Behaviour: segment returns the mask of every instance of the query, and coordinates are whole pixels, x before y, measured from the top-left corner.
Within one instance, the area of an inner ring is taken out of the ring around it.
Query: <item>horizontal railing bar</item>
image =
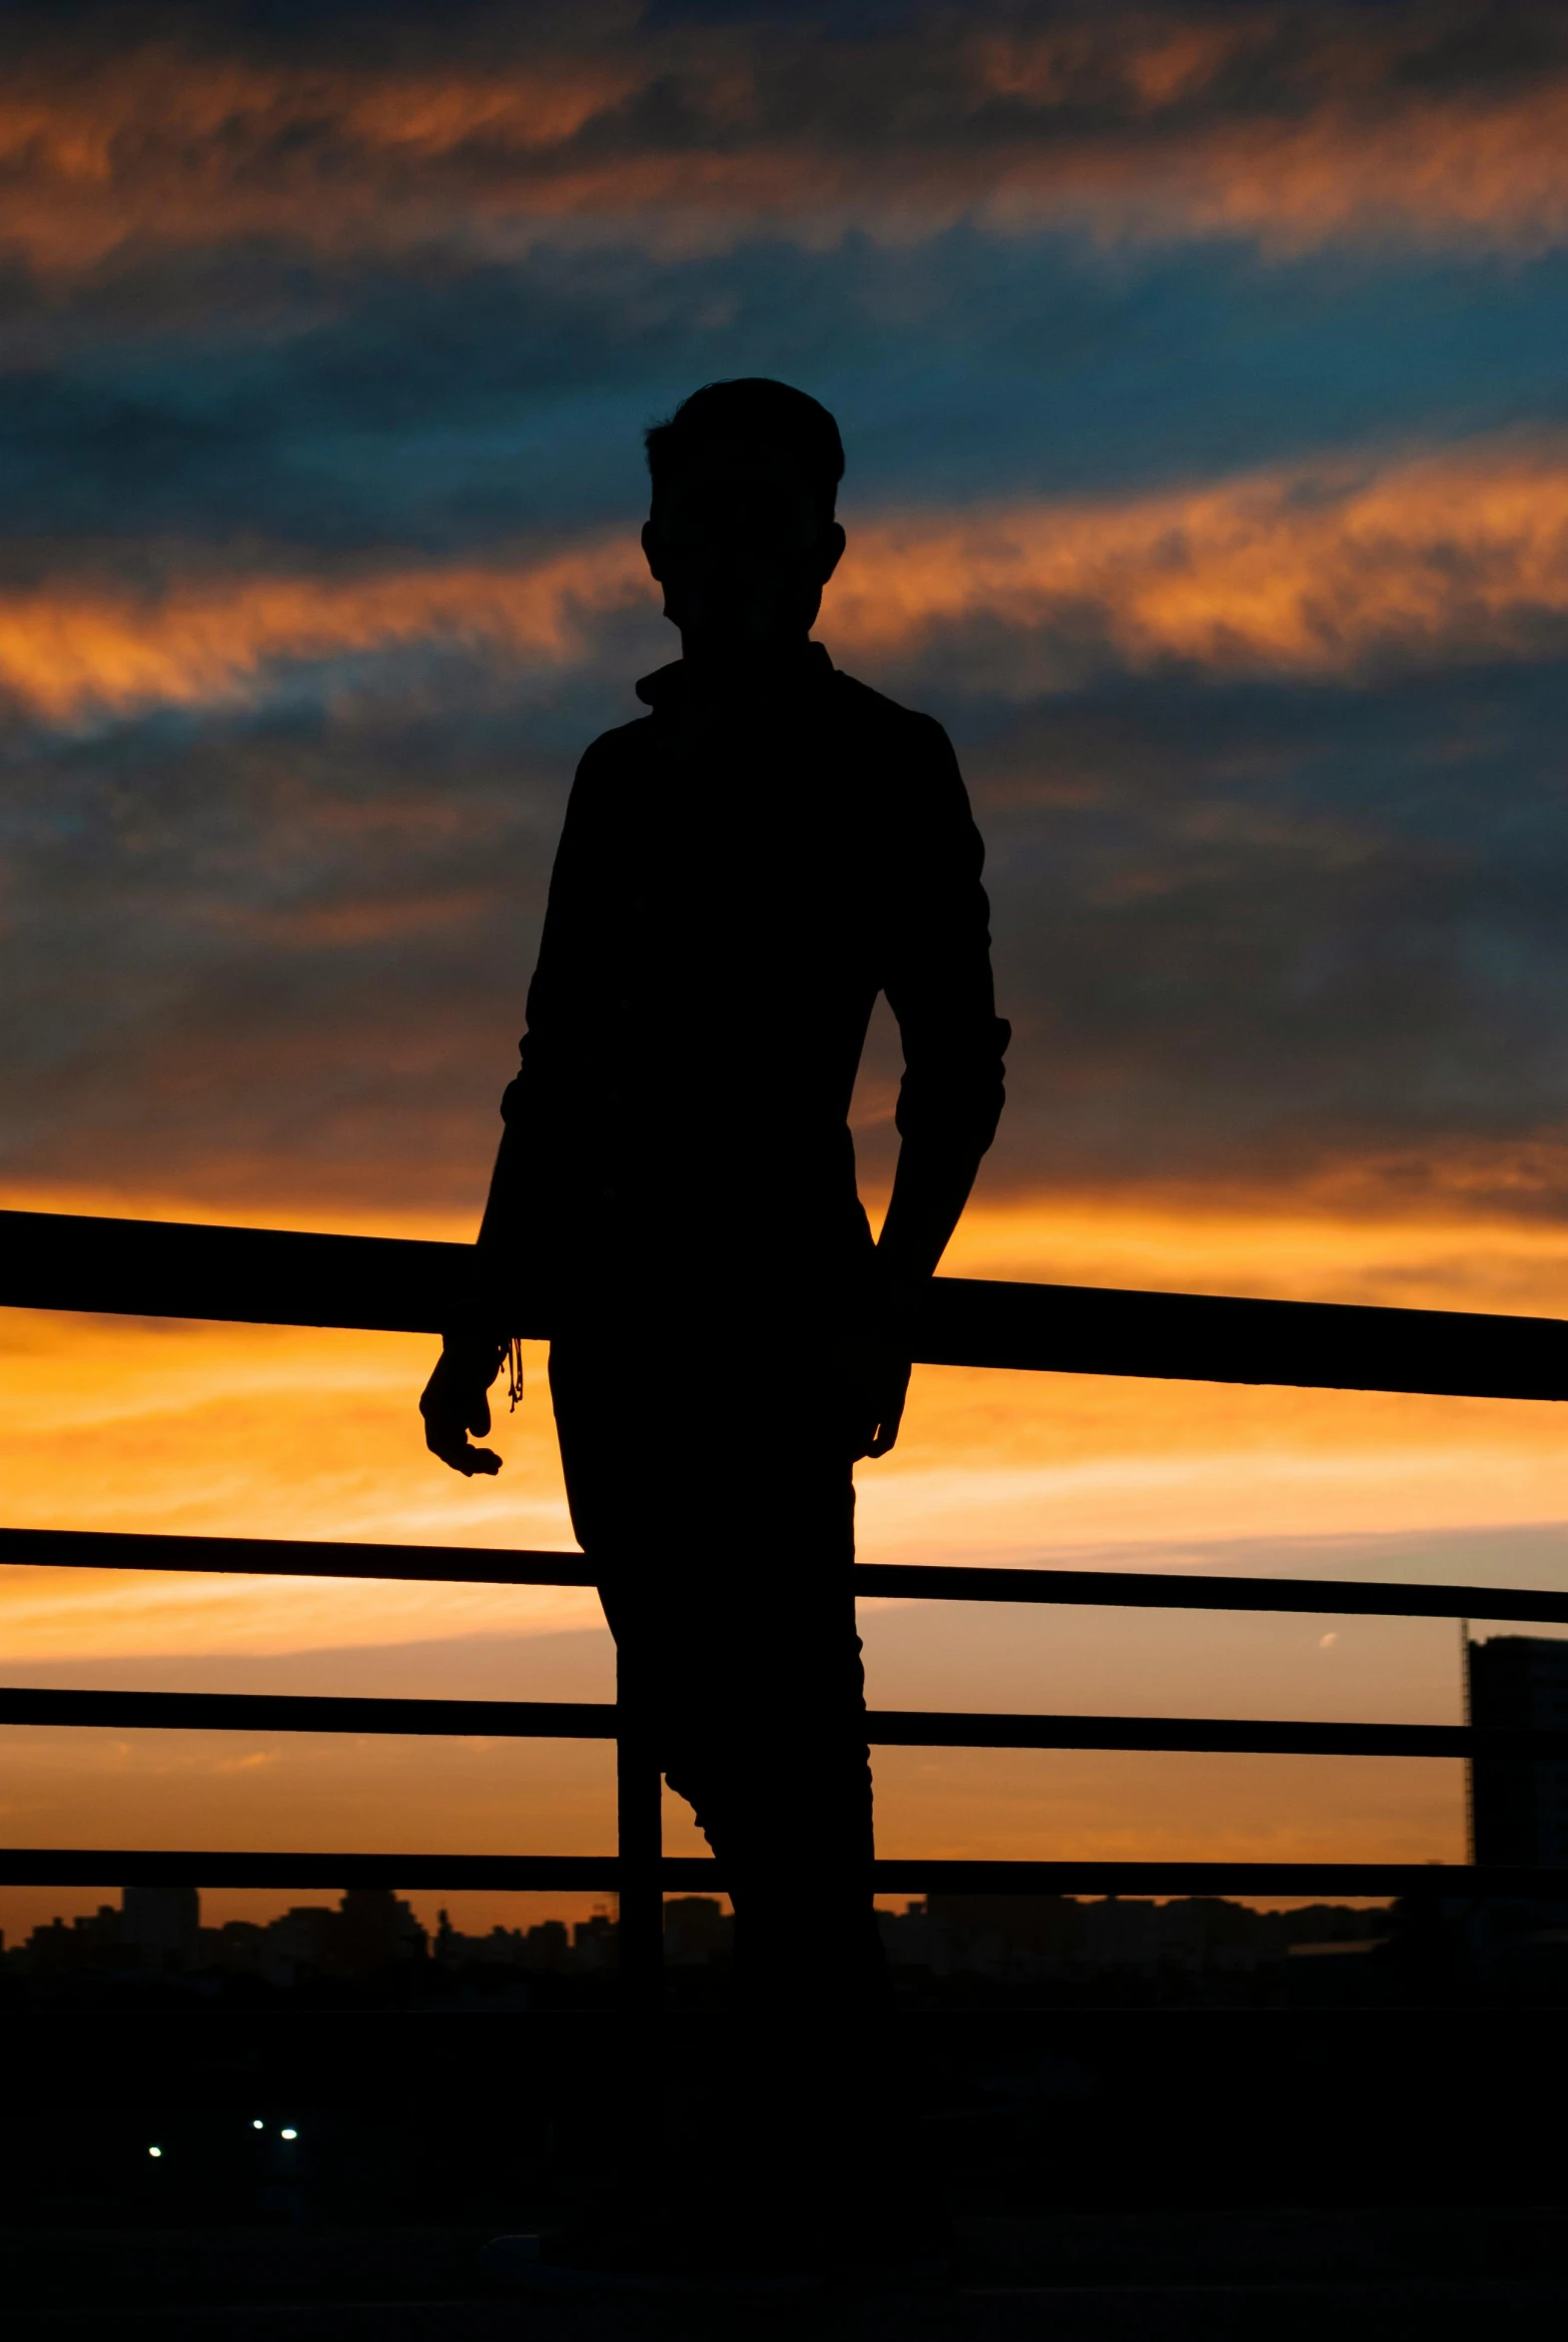
[[[1265,1579],[1220,1575],[976,1566],[866,1563],[855,1565],[856,1591],[859,1598],[962,1600],[1091,1606],[1477,1619],[1568,1624],[1568,1592],[1483,1586],[1294,1578]]]
[[[1568,1730],[1302,1721],[873,1710],[866,1717],[867,1738],[875,1746],[1006,1748],[1437,1758],[1513,1763],[1568,1760]],[[0,1725],[518,1738],[614,1739],[619,1715],[613,1703],[548,1703],[424,1698],[0,1687]]]
[[[124,1729],[201,1729],[258,1732],[589,1739],[614,1739],[618,1728],[614,1703],[557,1702],[546,1703],[407,1697],[236,1694],[0,1687],[0,1725],[106,1726]]]
[[[0,1303],[38,1308],[438,1334],[468,1297],[473,1283],[473,1248],[460,1243],[8,1210],[0,1214]]]
[[[929,1289],[915,1327],[915,1357],[924,1364],[1419,1394],[1550,1400],[1568,1398],[1568,1321],[1473,1313],[937,1277]]]
[[[914,1331],[916,1355],[927,1363],[1230,1382],[1553,1400],[1568,1397],[1568,1321],[1546,1318],[939,1277],[925,1297]],[[473,1247],[454,1243],[13,1211],[0,1213],[0,1305],[435,1334],[474,1296],[476,1273]],[[541,1337],[549,1328],[523,1305],[514,1332]]]
[[[586,1556],[573,1551],[447,1547],[120,1532],[0,1528],[0,1565],[399,1580],[480,1584],[592,1587],[596,1580]]]
[[[878,1746],[1058,1749],[1267,1755],[1322,1755],[1467,1759],[1477,1762],[1535,1763],[1568,1760],[1568,1730],[1427,1725],[968,1712],[874,1711],[868,1717],[868,1738]]]
[[[1426,1896],[1568,1899],[1568,1869],[1369,1862],[1001,1861],[939,1858],[893,1858],[875,1863],[873,1885],[877,1893],[1305,1898]],[[614,1855],[572,1857],[43,1848],[0,1850],[0,1886],[191,1885],[212,1890],[250,1888],[342,1890],[354,1886],[393,1887],[401,1891],[617,1892],[618,1866]],[[723,1893],[726,1874],[710,1858],[664,1857],[659,1870],[663,1888],[684,1893]]]
[[[1452,1618],[1568,1623],[1568,1592],[1485,1586],[1289,1578],[1275,1579],[1141,1572],[912,1564],[861,1563],[855,1566],[855,1590],[859,1597]],[[546,1549],[497,1549],[22,1528],[0,1528],[0,1564],[521,1585],[588,1587],[595,1583],[591,1563],[578,1552]]]

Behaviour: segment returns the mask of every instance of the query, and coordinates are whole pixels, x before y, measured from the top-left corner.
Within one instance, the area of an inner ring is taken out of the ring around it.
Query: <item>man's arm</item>
[[[877,1248],[884,1316],[874,1397],[879,1417],[865,1453],[886,1454],[896,1438],[910,1366],[911,1329],[917,1304],[955,1229],[997,1126],[1004,1100],[1003,1060],[1011,1029],[996,1013],[990,956],[989,907],[981,879],[984,851],[952,748],[940,726],[924,719],[908,828],[896,851],[889,961],[883,987],[899,1025],[906,1063],[896,1118],[901,1143],[893,1189]]]
[[[469,1433],[482,1437],[491,1428],[487,1393],[506,1357],[516,1297],[542,1238],[548,1183],[544,1163],[560,1118],[558,1066],[562,1041],[580,985],[575,969],[583,927],[584,868],[592,823],[585,805],[591,749],[578,769],[554,863],[537,964],[529,989],[518,1073],[501,1097],[503,1129],[476,1243],[474,1292],[443,1335],[442,1353],[419,1401],[427,1447],[451,1468],[469,1476],[499,1472],[501,1459],[491,1449],[469,1445]]]

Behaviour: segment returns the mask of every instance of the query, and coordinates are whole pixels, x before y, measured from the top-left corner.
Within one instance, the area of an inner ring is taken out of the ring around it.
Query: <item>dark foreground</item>
[[[487,2237],[542,2224],[625,2135],[623,2035],[603,2012],[15,2011],[0,2120],[0,2305],[7,2337],[166,2336],[459,2342],[725,2335],[959,2339],[1330,2339],[1568,2331],[1568,2221],[1564,2217],[1568,2049],[1559,2009],[1422,2008],[958,2010],[910,2015],[905,2030],[935,2176],[957,2215],[960,2252],[951,2288],[836,2290],[809,2302],[507,2300],[494,2295],[477,2256]],[[685,2123],[701,2122],[723,2024],[691,2011],[666,2022],[666,2057]]]
[[[122,2232],[5,2237],[7,2330],[19,2338],[202,2337],[240,2342],[591,2342],[614,2337],[739,2334],[964,2342],[1050,2336],[1054,2342],[1287,2342],[1457,2334],[1539,2336],[1562,2330],[1568,2299],[1563,2217],[1553,2210],[1445,2209],[1441,2212],[1316,2210],[1063,2215],[963,2222],[963,2265],[950,2288],[903,2292],[843,2288],[808,2302],[509,2301],[488,2296],[474,2274],[483,2229]]]

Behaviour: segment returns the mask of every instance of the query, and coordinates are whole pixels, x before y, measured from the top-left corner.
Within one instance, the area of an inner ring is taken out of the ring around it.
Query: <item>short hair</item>
[[[689,463],[718,444],[741,442],[769,444],[797,463],[820,498],[826,519],[833,518],[838,484],[845,470],[843,446],[836,419],[819,401],[795,388],[768,378],[744,378],[707,384],[686,397],[668,418],[645,431],[645,449],[654,494]]]

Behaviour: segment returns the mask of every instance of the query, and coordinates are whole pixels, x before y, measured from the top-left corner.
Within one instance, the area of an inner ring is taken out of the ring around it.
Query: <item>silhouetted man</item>
[[[669,1785],[690,1801],[724,1871],[736,1912],[737,1984],[752,2008],[873,2011],[887,1990],[871,1898],[871,1790],[852,1582],[854,1462],[894,1446],[909,1380],[912,1312],[953,1231],[999,1118],[1007,1027],[995,1015],[980,842],[944,730],[840,673],[809,635],[846,540],[833,512],[843,453],[832,415],[800,390],[754,379],[706,386],[646,436],[653,499],[642,542],[683,656],[636,685],[650,713],[595,740],[579,766],[556,859],[520,1060],[479,1239],[482,1296],[475,1321],[450,1333],[422,1401],[429,1448],[460,1472],[493,1471],[487,1399],[514,1322],[549,1323],[551,1386],[574,1530],[594,1566],[625,1679],[641,1686]],[[858,1198],[847,1111],[878,991],[895,1011],[905,1054],[895,1189],[877,1242]],[[809,1902],[814,1943],[833,1948],[833,1971],[814,1978],[798,1913]]]

